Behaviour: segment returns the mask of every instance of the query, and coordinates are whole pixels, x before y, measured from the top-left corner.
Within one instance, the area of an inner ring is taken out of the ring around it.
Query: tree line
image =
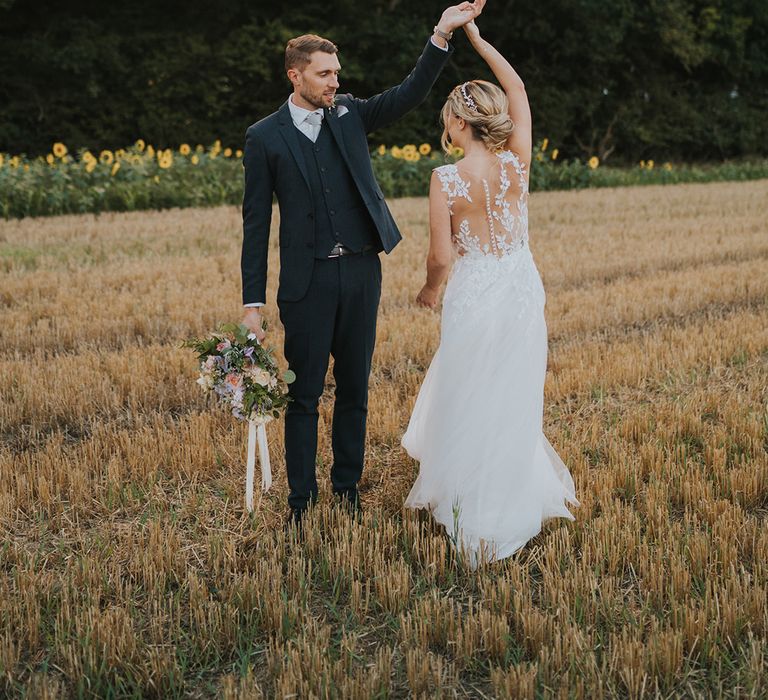
[[[235,148],[242,146],[246,127],[279,107],[291,91],[282,65],[285,41],[301,33],[319,33],[340,46],[341,90],[364,98],[399,82],[411,69],[445,4],[431,0],[414,3],[407,0],[296,0],[292,3],[234,0],[222,4],[192,0],[135,0],[131,3],[96,3],[85,0],[0,0],[0,152],[44,155],[57,140],[74,149],[118,148],[141,138],[160,147],[220,141]],[[642,159],[704,161],[768,155],[768,2],[756,0],[490,0],[478,24],[483,34],[506,55],[525,81],[533,113],[535,139],[548,138],[565,158],[597,157],[618,164]],[[439,143],[438,112],[448,91],[461,80],[492,77],[460,31],[454,39],[455,53],[425,104],[394,125],[371,135],[371,144]]]

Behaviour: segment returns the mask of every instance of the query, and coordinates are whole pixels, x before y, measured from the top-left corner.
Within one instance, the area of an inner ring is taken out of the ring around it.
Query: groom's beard
[[[336,93],[329,94],[327,98],[325,97],[324,93],[313,93],[301,91],[300,92],[301,97],[316,108],[320,109],[328,107],[333,103],[333,97]],[[326,98],[329,102],[325,102]]]

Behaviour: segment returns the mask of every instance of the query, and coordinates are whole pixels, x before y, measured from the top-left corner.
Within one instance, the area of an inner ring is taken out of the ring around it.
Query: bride
[[[464,27],[473,47],[488,64],[502,88],[483,80],[472,80],[453,88],[442,110],[444,150],[456,145],[465,151],[462,160],[435,169],[429,186],[430,236],[426,283],[416,298],[421,306],[436,308],[440,286],[448,275],[454,251],[458,254],[443,300],[440,344],[425,377],[402,443],[407,452],[420,463],[419,475],[406,500],[406,508],[428,508],[474,569],[481,561],[491,562],[510,556],[540,531],[543,520],[556,517],[574,519],[564,501],[578,506],[572,477],[542,431],[543,397],[547,355],[547,333],[544,314],[545,293],[528,245],[528,171],[531,160],[531,115],[523,83],[506,59],[482,37],[473,21]]]

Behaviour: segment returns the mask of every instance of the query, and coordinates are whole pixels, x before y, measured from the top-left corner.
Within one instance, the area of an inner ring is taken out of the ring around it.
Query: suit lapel
[[[298,131],[293,123],[287,101],[278,111],[279,119],[280,133],[290,150],[294,158],[308,188],[311,190],[307,167],[301,147],[299,143],[299,136]]]
[[[331,111],[324,108],[324,117],[328,124],[332,134],[348,167],[353,174],[356,174],[354,161],[348,155],[342,132],[342,127],[339,122],[338,109]]]

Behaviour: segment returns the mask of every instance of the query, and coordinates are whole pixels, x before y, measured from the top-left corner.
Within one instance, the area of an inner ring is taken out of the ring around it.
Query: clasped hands
[[[448,7],[443,13],[437,26],[440,30],[449,33],[471,22],[481,14],[486,3],[486,0],[476,0],[473,2],[463,2],[458,5]]]

